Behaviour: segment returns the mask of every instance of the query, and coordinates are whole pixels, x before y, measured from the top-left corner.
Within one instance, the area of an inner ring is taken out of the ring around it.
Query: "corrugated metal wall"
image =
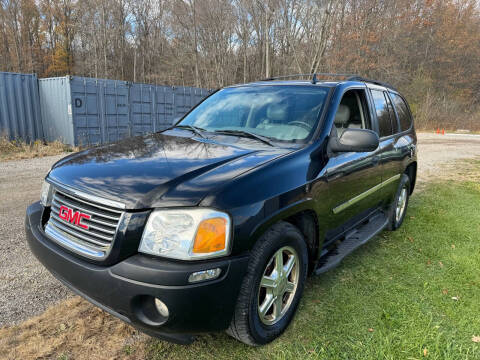
[[[128,137],[162,130],[172,125],[174,120],[185,113],[210,93],[204,89],[185,87],[172,87],[133,83],[123,81],[78,77],[62,77],[60,78],[39,79],[39,84],[44,130],[49,141],[60,138],[66,143],[73,145],[105,144]]]
[[[174,120],[182,116],[210,93],[208,90],[190,87],[174,87],[132,83],[130,89],[130,98],[132,135],[137,135],[149,132],[160,131],[172,125]]]
[[[22,139],[28,142],[43,138],[37,77],[35,74],[24,74],[0,72],[0,135],[5,135],[12,140],[17,139]]]

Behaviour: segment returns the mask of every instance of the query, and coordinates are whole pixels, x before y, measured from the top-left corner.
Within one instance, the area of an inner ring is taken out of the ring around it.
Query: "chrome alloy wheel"
[[[396,211],[395,213],[396,219],[396,223],[400,221],[404,213],[406,207],[407,199],[407,188],[403,187],[400,193],[397,203]]]
[[[263,324],[268,325],[272,325],[282,319],[290,307],[296,293],[299,280],[300,268],[299,260],[297,252],[291,246],[285,246],[278,250],[270,259],[265,269],[260,283],[258,295],[258,314]]]

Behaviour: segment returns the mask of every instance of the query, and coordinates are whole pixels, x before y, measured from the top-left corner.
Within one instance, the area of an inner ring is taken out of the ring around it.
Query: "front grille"
[[[74,196],[56,188],[53,197],[50,217],[45,228],[45,233],[55,241],[68,248],[87,257],[100,258],[106,257],[113,244],[117,229],[119,223],[123,214],[123,210]]]

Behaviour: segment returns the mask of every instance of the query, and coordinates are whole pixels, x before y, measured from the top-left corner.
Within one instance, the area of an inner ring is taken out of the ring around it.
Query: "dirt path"
[[[458,173],[460,160],[469,159],[480,159],[480,135],[458,135],[454,134],[448,135],[442,135],[423,133],[418,134],[418,172],[417,176],[419,183],[423,183],[437,179],[454,179]]]
[[[41,313],[51,305],[71,295],[69,291],[57,281],[38,263],[29,250],[26,243],[23,225],[25,210],[28,204],[38,200],[43,177],[47,172],[52,164],[62,156],[56,156],[27,160],[0,162],[0,326],[15,323]],[[454,136],[430,134],[419,134],[418,138],[419,156],[418,179],[420,188],[427,182],[434,179],[454,178],[457,174],[459,160],[480,157],[480,136]]]

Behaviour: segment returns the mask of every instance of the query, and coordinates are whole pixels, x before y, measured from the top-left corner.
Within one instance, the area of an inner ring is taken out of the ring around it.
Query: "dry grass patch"
[[[470,159],[464,160],[462,165],[456,168],[453,173],[452,179],[456,181],[464,181],[478,183],[480,176],[480,156],[475,159]]]
[[[5,359],[117,359],[144,359],[146,355],[143,346],[134,346],[139,342],[143,342],[147,336],[140,333],[133,328],[78,297],[74,297],[50,308],[41,315],[28,320],[18,325],[0,328],[0,358]]]
[[[63,144],[58,141],[47,143],[38,140],[29,144],[23,141],[15,140],[16,141],[11,141],[4,137],[0,137],[0,161],[10,160],[27,159],[61,154],[67,152],[78,151],[78,148]]]
[[[446,181],[472,182],[475,183],[480,179],[480,156],[478,156],[474,159],[459,159],[454,161],[450,161],[440,164],[437,169],[431,170],[427,170],[426,173],[418,174],[417,182],[415,186],[415,191],[421,192],[427,188],[431,182]],[[419,165],[419,171],[423,171],[422,165]]]

